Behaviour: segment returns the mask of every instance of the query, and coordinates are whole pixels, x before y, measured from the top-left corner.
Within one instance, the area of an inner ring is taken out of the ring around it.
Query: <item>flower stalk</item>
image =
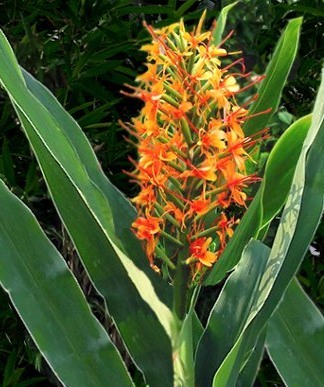
[[[153,41],[141,48],[148,53],[147,71],[137,77],[138,87],[129,86],[134,92],[127,95],[141,99],[144,104],[139,115],[127,124],[123,124],[138,142],[138,161],[134,162],[135,170],[130,174],[139,184],[141,192],[133,199],[138,211],[138,217],[132,224],[133,231],[144,243],[145,251],[154,270],[158,271],[163,267],[169,270],[169,276],[174,288],[174,311],[180,321],[184,319],[188,309],[188,290],[190,286],[196,285],[219,258],[233,232],[233,228],[239,219],[234,219],[235,207],[246,207],[246,187],[258,179],[246,173],[245,162],[252,159],[248,150],[256,141],[245,136],[242,127],[249,116],[247,106],[253,97],[241,106],[237,103],[239,93],[254,85],[254,81],[242,87],[237,83],[237,79],[246,79],[250,75],[245,73],[242,58],[230,62],[231,55],[226,49],[213,44],[211,31],[202,32],[204,12],[197,28],[191,32],[186,31],[183,21],[160,29],[146,25]],[[233,70],[237,66],[241,71]]]

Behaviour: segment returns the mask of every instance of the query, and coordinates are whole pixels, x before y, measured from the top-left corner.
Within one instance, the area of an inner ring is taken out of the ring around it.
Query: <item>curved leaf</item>
[[[239,2],[237,1],[233,3],[226,6],[221,10],[220,14],[217,19],[216,26],[212,33],[213,44],[217,45],[216,46],[220,44],[222,40],[222,36],[225,28],[227,16],[228,12]]]
[[[267,332],[265,327],[262,332],[259,336],[255,346],[254,347],[252,352],[243,368],[240,371],[239,377],[236,384],[236,387],[247,387],[251,386],[251,387],[255,385],[255,380],[258,374],[263,357],[264,353],[265,346],[266,334]]]
[[[299,39],[299,35],[302,22],[302,18],[300,17],[289,21],[285,30],[281,36],[271,60],[266,70],[265,78],[262,82],[258,91],[259,97],[252,105],[249,111],[250,116],[271,108],[269,113],[258,115],[246,121],[243,127],[244,133],[248,136],[261,130],[266,127],[270,118],[276,111],[279,105],[282,91],[288,76],[296,55]]]
[[[323,386],[323,367],[324,345],[324,319],[322,315],[295,279],[291,283],[287,290],[279,307],[269,321],[266,340],[266,347],[271,359],[286,385],[299,387],[310,386]]]
[[[214,377],[214,385],[221,386],[231,386],[236,384],[239,370],[254,349],[261,333],[280,301],[291,280],[296,273],[321,219],[324,205],[324,107],[322,103],[324,96],[324,70],[322,76],[322,82],[316,99],[311,126],[304,143],[298,162],[292,185],[282,217],[258,290],[258,295],[250,310],[250,314],[240,335]]]
[[[77,282],[61,256],[44,234],[31,212],[0,181],[0,283],[8,293],[12,302],[41,352],[54,372],[64,384],[71,386],[105,386],[108,379],[111,386],[120,387],[133,384],[118,353],[109,338],[107,333],[93,315]]]
[[[204,285],[213,285],[219,282],[225,277],[226,273],[234,267],[240,258],[244,247],[248,242],[251,237],[257,237],[259,230],[269,222],[270,218],[275,216],[280,210],[283,205],[288,193],[289,185],[287,188],[288,177],[292,178],[296,165],[296,160],[295,156],[299,155],[302,144],[306,135],[306,123],[307,119],[303,118],[292,125],[287,134],[280,139],[276,144],[274,152],[281,155],[286,154],[286,147],[290,136],[290,143],[289,148],[290,159],[285,159],[285,174],[280,173],[276,175],[276,184],[272,186],[270,201],[262,199],[262,194],[258,192],[256,196],[246,212],[222,255],[204,281]],[[251,115],[267,109],[271,106],[272,110],[270,113],[254,117],[246,122],[243,129],[247,135],[253,134],[266,126],[268,121],[278,106],[282,89],[286,80],[295,56],[298,44],[299,32],[302,20],[301,17],[290,21],[286,29],[282,35],[276,49],[273,57],[267,68],[266,77],[262,83],[259,92],[259,97],[250,110]],[[271,182],[272,171],[278,169],[278,163],[272,161],[273,157],[268,161],[267,168],[269,170]],[[265,194],[261,185],[261,193],[263,190],[263,195],[268,195],[268,191]],[[263,179],[267,180],[266,171]],[[264,223],[262,219],[262,211],[264,215]],[[274,166],[268,165],[273,162]],[[301,129],[295,127],[300,125]],[[298,129],[297,136],[294,135]],[[269,202],[269,209],[267,206]]]
[[[198,346],[196,361],[196,369],[197,385],[202,386],[212,386],[213,376],[223,361],[242,331],[251,313],[251,309],[259,296],[258,289],[269,253],[269,249],[265,248],[261,242],[252,240],[245,248],[241,259],[226,282],[214,306],[208,321],[206,329]],[[231,366],[240,367],[239,363]],[[220,384],[216,386],[221,386],[226,384]]]
[[[166,385],[172,385],[172,363],[170,335],[172,320],[171,312],[165,303],[170,299],[167,285],[159,283],[159,278],[153,276],[142,250],[129,229],[134,210],[118,190],[111,185],[103,174],[87,140],[76,123],[68,116],[49,92],[32,78],[24,73],[26,81],[22,82],[16,72],[16,63],[8,64],[4,67],[0,61],[0,73],[1,81],[12,99],[27,136],[35,153],[56,206],[95,287],[105,297],[108,309],[116,324],[134,361],[145,374],[148,382],[153,386],[159,383],[162,369],[165,376]],[[11,50],[5,37],[1,35],[1,53]],[[139,279],[139,274],[151,286],[149,292]]]
[[[269,155],[264,176],[263,183],[261,187],[262,195],[262,217],[261,226],[264,227],[270,222],[280,210],[285,202],[290,189],[294,173],[302,147],[304,141],[311,124],[311,114],[301,118],[291,125],[280,138]]]
[[[277,142],[270,154],[266,167],[263,180],[259,190],[235,231],[234,235],[229,242],[224,252],[213,268],[211,272],[204,282],[205,285],[212,285],[221,281],[228,271],[232,269],[240,259],[243,249],[251,237],[257,238],[261,229],[265,227],[275,216],[281,209],[287,198],[302,146],[305,139],[311,123],[311,116],[309,115],[298,120],[290,126]]]

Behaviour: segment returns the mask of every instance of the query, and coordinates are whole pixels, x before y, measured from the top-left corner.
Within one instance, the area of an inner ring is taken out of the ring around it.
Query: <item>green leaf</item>
[[[300,28],[302,23],[302,18],[297,18],[290,20],[278,43],[273,56],[266,70],[265,78],[262,82],[258,92],[259,97],[252,105],[249,112],[251,116],[253,115],[271,108],[269,113],[259,115],[247,120],[243,127],[244,133],[248,136],[258,132],[267,126],[269,120],[276,111],[279,105],[282,91],[288,76],[296,55],[299,39]]]
[[[294,173],[302,147],[311,123],[311,114],[298,120],[289,127],[277,142],[270,154],[267,163],[262,186],[262,199],[261,208],[263,209],[261,227],[265,227],[275,216],[281,209],[287,197],[292,181]]]
[[[220,44],[222,40],[222,36],[225,28],[227,17],[228,12],[239,2],[237,1],[233,3],[228,5],[223,8],[222,9],[216,23],[216,26],[212,33],[213,44],[217,45],[216,46]]]
[[[209,318],[206,329],[198,346],[196,358],[196,369],[197,385],[206,386],[212,385],[213,376],[234,344],[236,339],[240,334],[252,312],[252,308],[259,294],[258,289],[269,253],[269,249],[265,248],[260,241],[252,240],[245,248],[241,259],[235,269],[226,282],[214,306]],[[240,367],[240,364],[236,364],[235,367]]]
[[[280,210],[284,203],[287,193],[289,178],[292,178],[296,165],[296,157],[299,153],[307,128],[307,118],[303,118],[292,125],[292,129],[277,142],[275,153],[284,156],[286,152],[287,142],[290,142],[289,149],[290,159],[286,158],[284,173],[276,174],[276,184],[271,187],[271,194],[263,190],[264,182],[261,187],[262,194],[258,193],[237,228],[233,237],[229,242],[224,252],[204,282],[204,285],[213,285],[221,281],[228,271],[232,269],[239,260],[244,247],[251,237],[257,237],[258,233]],[[267,68],[266,77],[260,86],[259,97],[249,110],[252,115],[272,107],[272,112],[252,118],[246,122],[243,129],[248,136],[262,129],[267,125],[268,121],[277,108],[280,100],[281,93],[296,54],[302,17],[289,22],[277,45],[274,55]],[[271,157],[267,165],[270,176],[266,177],[266,170],[264,179],[272,181],[273,172],[279,171],[280,166]],[[266,196],[264,200],[261,195]],[[297,135],[294,134],[298,129]]]
[[[324,72],[323,70],[322,81],[315,103],[311,127],[308,133],[299,159],[291,188],[278,230],[257,292],[258,296],[254,300],[254,304],[251,308],[250,314],[241,333],[214,377],[214,384],[218,386],[231,386],[236,384],[239,370],[251,353],[271,315],[277,307],[292,278],[296,273],[320,221],[323,212],[324,174],[324,107],[322,103],[324,96]]]
[[[236,228],[233,236],[230,240],[220,258],[214,265],[211,271],[206,278],[204,282],[205,286],[217,284],[224,279],[228,271],[232,270],[239,260],[244,248],[251,238],[256,237],[261,226],[261,191],[259,190],[239,224]]]
[[[183,16],[185,12],[187,12],[190,8],[190,7],[194,5],[195,1],[196,0],[188,0],[182,4],[175,13],[175,17],[178,19]]]
[[[281,377],[287,386],[303,387],[306,386],[323,386],[323,366],[324,344],[324,319],[321,313],[306,294],[298,283],[295,278],[288,288],[279,307],[269,321],[267,332],[266,344],[269,355]]]
[[[8,293],[12,302],[41,352],[55,373],[65,385],[92,386],[105,386],[108,379],[111,386],[131,385],[132,382],[120,357],[115,348],[110,341],[108,334],[93,315],[79,286],[63,259],[42,231],[36,220],[29,210],[0,182],[0,283]]]
[[[266,334],[267,332],[265,327],[262,332],[259,336],[256,344],[251,354],[243,368],[240,372],[239,377],[236,384],[236,387],[246,387],[251,386],[251,387],[255,385],[255,380],[259,371],[261,362],[263,358],[264,350],[265,346]]]
[[[0,36],[0,55],[4,55],[5,61],[1,60],[0,73],[1,81],[12,99],[27,136],[34,151],[58,211],[96,288],[105,298],[109,312],[116,324],[134,361],[144,373],[149,384],[153,386],[159,384],[162,371],[167,384],[172,384],[171,327],[170,295],[168,285],[155,275],[149,266],[140,245],[129,229],[136,212],[125,198],[108,180],[102,172],[88,141],[75,121],[68,115],[49,91],[25,72],[22,83],[15,61],[7,64],[7,53],[10,47],[4,36]]]
[[[311,123],[311,116],[309,115],[298,120],[287,129],[277,142],[269,156],[261,186],[253,201],[235,231],[234,235],[229,242],[224,252],[213,268],[211,272],[205,281],[204,285],[213,285],[221,281],[228,271],[232,269],[240,259],[243,249],[251,237],[257,238],[261,229],[265,229],[267,225],[276,215],[281,209],[287,198],[302,146],[305,139]]]

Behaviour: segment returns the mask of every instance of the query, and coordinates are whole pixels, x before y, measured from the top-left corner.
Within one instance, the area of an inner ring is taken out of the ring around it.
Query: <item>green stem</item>
[[[176,268],[176,267],[172,261],[170,259],[165,253],[161,247],[156,246],[156,252],[159,258],[163,260],[168,266],[170,269],[175,270]]]
[[[160,231],[160,235],[172,242],[181,247],[183,247],[183,243],[179,240],[166,232],[162,230]]]
[[[184,264],[185,260],[190,256],[188,244],[186,242],[186,235],[182,233],[182,243],[184,244],[183,248],[179,250],[177,265],[173,283],[173,308],[177,318],[181,321],[185,318],[187,310],[188,290],[188,283],[190,275],[190,269],[188,265]]]
[[[155,203],[154,206],[156,210],[158,216],[161,217],[163,216],[171,223],[177,228],[179,229],[181,228],[181,224],[173,217],[168,213],[165,212],[163,208],[159,203]]]
[[[185,140],[188,145],[191,146],[193,142],[192,140],[191,133],[188,123],[185,118],[181,118],[181,129]]]
[[[186,298],[188,299],[184,318],[180,320],[178,315],[175,315],[176,329],[174,333],[173,351],[174,361],[174,376],[175,386],[195,387],[195,383],[194,370],[195,370],[194,363],[193,333],[194,308],[198,297],[200,287],[198,285],[191,293],[186,285],[184,289],[186,293]],[[187,280],[185,284],[187,285]]]

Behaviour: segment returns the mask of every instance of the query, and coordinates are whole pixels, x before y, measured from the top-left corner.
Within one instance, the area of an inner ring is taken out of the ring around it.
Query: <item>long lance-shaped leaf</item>
[[[154,274],[147,264],[147,260],[144,255],[143,250],[138,240],[130,230],[130,226],[136,216],[136,210],[120,191],[112,184],[102,172],[100,165],[87,139],[76,122],[59,103],[52,93],[23,69],[21,69],[27,86],[29,90],[42,104],[52,115],[60,128],[73,147],[75,152],[80,160],[87,173],[95,185],[103,192],[111,206],[112,223],[114,234],[122,245],[123,249],[132,259],[140,269],[146,273],[160,297],[166,304],[171,305],[171,291],[167,284]]]
[[[244,367],[240,372],[239,377],[236,383],[236,387],[247,387],[251,386],[251,387],[255,385],[255,380],[259,371],[262,360],[264,355],[266,335],[267,331],[265,327],[259,337],[256,344],[253,349],[253,350]]]
[[[266,70],[265,78],[262,82],[258,92],[259,97],[252,105],[249,113],[251,116],[271,108],[270,112],[266,114],[258,115],[246,121],[243,129],[247,136],[260,131],[266,127],[271,117],[276,111],[279,105],[282,91],[295,58],[298,46],[300,29],[302,22],[302,18],[296,18],[291,20],[290,20],[276,47],[274,54]]]
[[[234,386],[237,382],[239,370],[250,354],[258,341],[259,336],[281,299],[291,280],[296,273],[306,251],[313,237],[322,215],[324,202],[324,107],[322,103],[324,96],[324,71],[323,79],[317,96],[313,113],[312,124],[305,141],[297,166],[289,196],[282,217],[259,287],[248,317],[239,337],[233,337],[233,346],[216,373],[213,382],[215,386]],[[214,313],[210,321],[211,326],[218,317]],[[214,346],[218,344],[214,340]]]
[[[264,212],[269,222],[280,210],[284,203],[288,193],[287,182],[291,182],[302,143],[305,138],[307,130],[307,124],[311,119],[308,117],[294,123],[288,132],[289,140],[285,135],[276,145],[276,149],[280,154],[282,147],[287,146],[287,142],[292,142],[288,149],[291,156],[286,163],[284,175],[277,173],[277,182],[275,186],[278,190],[271,192],[271,197],[275,200],[269,201],[269,210],[262,200],[261,194],[257,194],[249,209],[243,218],[234,235],[218,262],[214,265],[213,269],[204,282],[205,285],[213,285],[221,281],[229,270],[233,268],[238,261],[244,247],[248,242],[251,237],[256,237],[260,229],[267,223],[262,221],[262,212]],[[302,20],[301,17],[290,21],[286,29],[282,35],[277,46],[273,57],[268,66],[266,73],[266,77],[262,83],[259,92],[259,97],[250,110],[250,115],[272,108],[270,113],[257,116],[247,121],[244,126],[245,133],[250,135],[265,127],[278,106],[280,100],[280,96],[296,54],[298,44],[300,28]],[[292,135],[292,130],[297,131],[297,134]],[[296,128],[297,124],[301,128]]]
[[[0,283],[8,293],[12,302],[41,352],[54,372],[63,383],[69,386],[94,386],[105,387],[108,379],[111,386],[131,386],[132,382],[122,361],[116,349],[111,342],[107,333],[93,315],[76,280],[63,259],[41,229],[35,218],[28,208],[5,187],[4,183],[0,180]]]
[[[244,325],[249,317],[256,298],[258,295],[257,290],[260,283],[268,256],[269,251],[264,249],[262,243],[253,239],[246,247],[243,253],[242,258],[225,284],[214,307],[205,331],[198,346],[196,361],[196,369],[197,385],[202,386],[209,386],[212,384],[213,376],[232,347],[234,341],[239,335]]]
[[[323,380],[324,335],[324,318],[320,312],[295,279],[291,283],[285,294],[279,307],[269,321],[267,332],[266,344],[267,350],[273,362],[286,385],[299,387],[310,386],[323,386]]]
[[[3,35],[1,35],[1,75],[1,81],[14,103],[32,147],[35,153],[56,206],[86,268],[96,288],[105,297],[109,312],[112,316],[135,362],[144,373],[147,380],[151,385],[158,385],[162,369],[165,376],[166,385],[172,384],[172,365],[170,337],[171,333],[172,315],[167,306],[161,300],[163,293],[157,294],[158,287],[139,260],[145,261],[144,254],[139,249],[129,231],[129,221],[132,215],[127,214],[127,206],[121,194],[106,181],[91,151],[90,146],[82,134],[79,127],[67,120],[66,127],[63,113],[54,117],[51,113],[59,110],[58,103],[47,91],[34,81],[34,88],[31,93],[22,79],[17,63],[13,60],[11,48]],[[143,282],[151,283],[149,288],[143,286]],[[46,100],[46,107],[39,100]],[[51,102],[56,108],[50,109]],[[128,253],[132,260],[127,259]],[[29,84],[33,83],[29,77]]]
[[[262,212],[262,217],[261,226],[264,227],[271,221],[282,207],[286,199],[290,189],[294,173],[303,144],[311,124],[311,115],[308,115],[298,120],[287,129],[271,152],[267,164],[266,171],[261,188],[262,194],[262,202],[261,206]],[[280,181],[280,193],[276,187]]]
[[[281,209],[287,197],[302,147],[311,123],[311,116],[309,115],[298,120],[288,128],[278,141],[270,154],[266,167],[263,180],[260,188],[253,201],[242,219],[224,252],[205,281],[204,285],[213,285],[221,281],[227,273],[236,265],[240,258],[244,247],[252,237],[257,238],[259,231],[271,221]]]
[[[216,26],[212,34],[213,43],[216,45],[220,44],[222,40],[222,36],[225,28],[227,17],[228,12],[239,2],[237,1],[233,3],[228,5],[223,8],[222,9],[218,18],[217,19]]]

